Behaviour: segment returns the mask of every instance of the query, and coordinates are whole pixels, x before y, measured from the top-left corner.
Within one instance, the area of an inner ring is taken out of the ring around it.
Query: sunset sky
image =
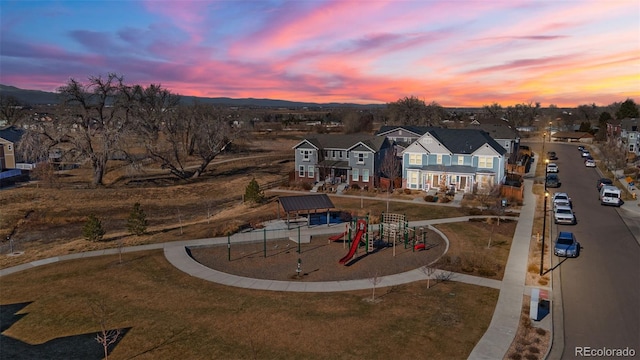
[[[605,105],[631,98],[640,101],[640,0],[553,0],[533,1],[511,0],[498,1],[464,0],[327,1],[313,0],[281,1],[269,0],[247,1],[125,1],[10,1],[0,0],[0,83],[26,89],[54,91],[72,77],[85,83],[88,77],[115,73],[123,75],[127,84],[159,84],[175,93],[205,97],[264,98],[323,103],[329,102],[384,103],[411,96],[446,106],[479,106],[497,103],[505,106],[529,102],[571,107],[583,104]]]

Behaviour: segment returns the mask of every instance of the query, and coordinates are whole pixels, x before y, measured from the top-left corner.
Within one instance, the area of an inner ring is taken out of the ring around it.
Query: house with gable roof
[[[7,169],[13,169],[17,168],[17,164],[20,160],[16,152],[16,147],[24,133],[24,130],[14,126],[11,126],[0,129],[0,170]]]
[[[433,188],[441,189],[454,187],[456,191],[469,192],[482,191],[503,183],[506,175],[507,150],[499,144],[485,131],[478,129],[461,129],[429,128],[424,134],[410,145],[402,152],[403,164],[403,187],[410,189],[419,189],[427,191]]]
[[[626,118],[620,120],[620,136],[626,144],[628,152],[635,154],[636,156],[640,156],[640,129],[638,119],[634,118]]]
[[[378,186],[381,162],[391,147],[389,140],[384,137],[359,134],[342,135],[326,134],[315,134],[304,139],[293,147],[295,154],[295,181],[311,183],[323,182],[331,184],[356,184],[362,188],[367,187],[373,188]]]
[[[489,122],[474,124],[473,123],[468,126],[469,129],[479,129],[486,132],[499,144],[507,151],[507,158],[511,163],[515,163],[518,155],[521,137],[519,131],[507,123],[506,121],[501,120],[498,122]]]

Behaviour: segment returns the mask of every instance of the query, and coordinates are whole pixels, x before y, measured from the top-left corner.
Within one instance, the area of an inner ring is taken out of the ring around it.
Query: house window
[[[363,169],[362,177],[362,181],[365,182],[369,182],[369,169]]]
[[[340,151],[339,154],[339,155],[342,160],[343,156],[343,151]]]
[[[464,165],[464,157],[462,156],[458,156],[458,165]]]
[[[305,171],[305,167],[304,165],[300,165],[299,168],[299,177],[304,177]]]
[[[505,149],[508,149],[510,144],[510,143],[509,141],[505,141],[504,145]]]
[[[332,158],[336,158],[336,152],[334,149],[332,152]]]
[[[410,188],[418,188],[418,182],[419,172],[417,171],[410,171],[412,172],[408,172],[408,183]]]
[[[327,150],[325,150],[325,157],[328,158],[329,158],[329,151]]]
[[[493,157],[488,157],[480,156],[478,159],[478,168],[493,168]]]
[[[364,160],[367,156],[367,154],[363,153],[357,153],[357,163],[360,164],[364,164]]]
[[[7,144],[7,148],[8,152],[12,152],[13,149],[13,145],[11,144]]]
[[[352,180],[354,181],[358,181],[359,179],[359,170],[357,169],[352,169]]]
[[[412,165],[422,165],[422,154],[409,154],[409,164]]]
[[[308,177],[310,178],[314,178],[314,166],[308,166]]]
[[[436,163],[438,164],[442,164],[443,162],[443,158],[442,154],[437,154],[437,156]]]
[[[307,162],[311,160],[310,158],[312,153],[312,151],[310,150],[301,150],[300,152],[302,156],[302,161],[303,161]]]

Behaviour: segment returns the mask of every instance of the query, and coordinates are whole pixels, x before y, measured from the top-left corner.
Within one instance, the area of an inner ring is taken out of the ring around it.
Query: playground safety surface
[[[216,270],[240,276],[261,279],[289,281],[334,281],[364,279],[395,274],[415,269],[432,263],[444,254],[446,244],[439,234],[431,230],[426,230],[426,250],[413,250],[412,243],[397,242],[395,248],[390,245],[379,247],[367,255],[365,246],[361,246],[353,258],[343,266],[338,261],[349,252],[349,243],[341,240],[329,241],[330,235],[314,235],[309,243],[298,243],[287,239],[266,241],[266,247],[264,242],[259,242],[244,244],[232,244],[229,251],[226,244],[206,247],[195,247],[190,249],[191,255],[199,263]]]

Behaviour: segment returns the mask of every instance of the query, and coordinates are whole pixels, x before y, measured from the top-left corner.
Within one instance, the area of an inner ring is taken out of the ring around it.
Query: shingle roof
[[[354,134],[346,135],[324,134],[317,134],[304,139],[320,149],[348,149],[359,143],[363,144],[377,152],[381,149],[387,138],[373,135]],[[300,147],[300,144],[295,147]]]
[[[477,129],[458,129],[432,128],[428,131],[448,149],[455,154],[470,154],[486,144],[490,146],[500,154],[504,155],[507,151],[500,145],[485,131]]]
[[[325,194],[316,194],[312,195],[286,196],[280,197],[278,199],[282,206],[285,211],[289,212],[307,210],[330,209],[335,207],[328,196]]]
[[[407,131],[409,131],[417,135],[424,135],[428,130],[433,128],[434,127],[422,126],[397,126],[385,125],[380,128],[376,133],[377,136],[382,135],[392,131],[396,129],[403,129]]]
[[[453,153],[458,154],[470,154],[486,144],[490,146],[500,154],[503,155],[508,152],[490,136],[486,131],[479,129],[453,129],[437,127],[405,126],[384,126],[376,133],[380,135],[387,133],[395,129],[401,128],[422,135],[430,133],[448,149]]]
[[[10,126],[0,130],[0,138],[2,138],[13,143],[17,143],[23,135],[24,134],[24,130],[14,126]]]
[[[480,129],[486,131],[492,138],[497,139],[512,139],[519,138],[518,131],[506,123],[502,123],[478,124],[472,124],[467,127],[473,129]]]

